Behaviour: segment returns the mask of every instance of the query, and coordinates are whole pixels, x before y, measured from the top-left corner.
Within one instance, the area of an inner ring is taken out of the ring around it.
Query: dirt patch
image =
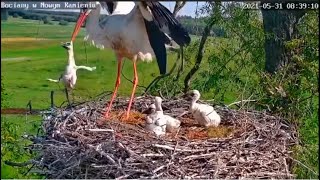
[[[1,114],[24,114],[28,113],[28,110],[27,109],[19,108],[10,108],[6,109],[1,109]]]
[[[27,60],[31,60],[31,58],[25,57],[16,57],[12,58],[1,58],[1,61],[20,61]]]
[[[36,41],[49,40],[44,38],[40,38],[24,37],[11,37],[9,38],[1,38],[1,43],[6,42],[23,42],[32,41]]]

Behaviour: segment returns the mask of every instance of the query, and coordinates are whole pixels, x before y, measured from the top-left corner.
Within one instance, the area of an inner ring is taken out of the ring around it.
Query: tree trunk
[[[265,36],[265,47],[266,59],[265,70],[270,73],[274,73],[275,72],[284,65],[290,62],[292,54],[289,51],[285,49],[285,43],[297,37],[298,33],[297,32],[297,25],[302,16],[305,14],[305,11],[287,10],[262,10],[263,21]]]

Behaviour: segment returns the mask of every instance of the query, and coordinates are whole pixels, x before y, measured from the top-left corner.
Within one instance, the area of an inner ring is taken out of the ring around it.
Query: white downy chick
[[[90,71],[92,71],[96,69],[96,67],[78,66],[75,63],[73,47],[73,43],[71,42],[65,42],[67,43],[62,43],[62,47],[66,49],[68,54],[68,63],[65,69],[64,74],[62,74],[58,80],[50,79],[46,79],[49,81],[54,82],[58,82],[62,81],[67,89],[73,89],[75,86],[77,79],[77,70],[80,69],[84,69]]]
[[[171,132],[172,132],[179,127],[180,127],[181,122],[178,120],[168,115],[166,115],[163,113],[162,104],[162,99],[159,97],[155,97],[155,102],[156,106],[155,104],[156,110],[158,112],[162,112],[162,115],[164,119],[163,122],[166,122],[166,131]]]
[[[161,122],[161,113],[156,112],[156,106],[153,104],[149,106],[150,111],[151,110],[150,114],[147,115],[146,120],[146,124],[145,128],[150,131],[154,132],[157,136],[160,136],[165,134],[165,128],[166,124]]]
[[[191,100],[190,108],[189,110],[192,114],[196,121],[201,125],[206,126],[204,127],[213,126],[218,126],[220,123],[221,119],[217,112],[216,112],[212,106],[205,104],[201,104],[196,102],[200,99],[200,92],[197,90],[192,90],[192,91],[188,93],[189,100],[190,98]]]

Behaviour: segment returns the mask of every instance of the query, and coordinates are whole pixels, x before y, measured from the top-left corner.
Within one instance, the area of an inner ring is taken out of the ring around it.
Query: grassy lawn
[[[57,91],[55,98],[57,104],[61,104],[65,99],[62,84],[60,85],[46,81],[47,78],[57,79],[64,70],[67,60],[67,53],[60,45],[61,42],[68,41],[73,30],[74,24],[66,26],[39,24],[37,21],[12,18],[5,22],[1,22],[2,32],[2,62],[2,71],[3,81],[10,93],[11,97],[11,107],[24,107],[29,100],[32,100],[34,108],[48,108],[50,91],[53,90]],[[84,32],[82,30],[74,46],[76,62],[79,65],[97,66],[97,70],[92,72],[78,70],[78,81],[74,93],[77,101],[85,100],[98,94],[104,91],[112,91],[115,83],[117,63],[113,52],[109,50],[100,50],[87,44],[86,46],[82,40]],[[139,77],[139,85],[144,86],[148,85],[159,73],[156,61],[149,63],[139,63],[138,67]],[[131,93],[132,83],[122,78],[119,95],[128,95]],[[131,80],[133,77],[133,70],[131,61],[126,61],[122,72]],[[173,56],[169,56],[169,65],[172,64],[172,60]],[[39,29],[38,39],[30,39],[37,37],[36,30]],[[142,90],[138,88],[138,94]]]

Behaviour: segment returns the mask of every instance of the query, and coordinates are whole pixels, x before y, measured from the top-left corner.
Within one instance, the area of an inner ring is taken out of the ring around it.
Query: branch
[[[204,46],[209,35],[212,27],[219,19],[217,15],[217,13],[220,13],[221,16],[221,14],[219,11],[220,3],[217,2],[215,7],[214,9],[214,13],[213,18],[206,26],[203,32],[199,47],[198,52],[196,57],[196,61],[194,66],[187,75],[184,81],[184,92],[187,92],[189,88],[191,79],[193,75],[197,72],[200,67],[200,63],[201,64],[204,52]]]
[[[162,75],[159,76],[154,79],[146,88],[143,94],[143,95],[147,94],[147,93],[151,88],[152,87],[156,84],[162,79],[171,75],[176,67],[177,65],[178,60],[179,56],[178,55],[177,61],[176,59],[175,63],[171,69],[168,74]]]
[[[233,105],[235,105],[245,102],[255,102],[258,100],[243,100],[235,102],[234,102],[226,106],[229,107]]]
[[[30,161],[23,162],[21,163],[17,162],[5,161],[4,163],[10,166],[24,167],[28,165],[36,163],[32,160]]]
[[[176,17],[178,12],[179,11],[183,8],[186,3],[186,1],[176,1],[176,2],[173,12],[174,17]]]

